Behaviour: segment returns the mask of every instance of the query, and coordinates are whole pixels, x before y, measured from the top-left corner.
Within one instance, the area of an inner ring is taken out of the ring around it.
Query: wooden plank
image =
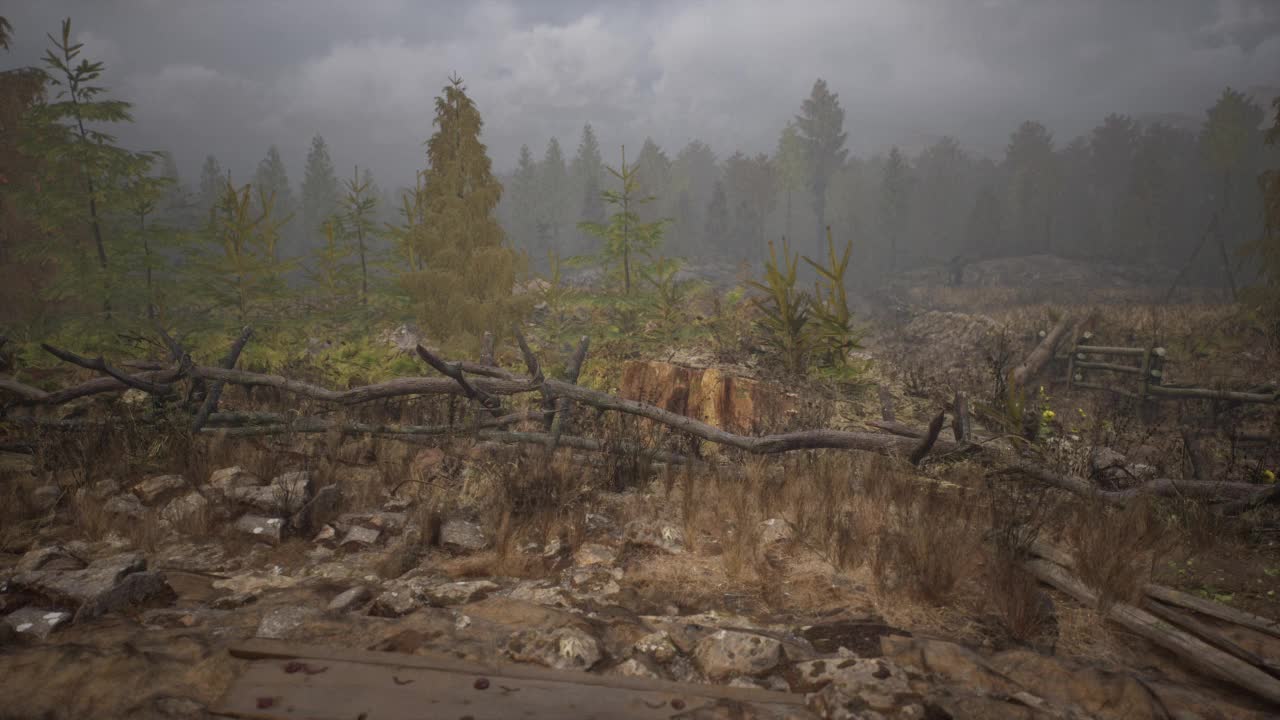
[[[572,674],[564,672],[559,680],[516,678],[416,667],[331,660],[276,660],[256,660],[237,678],[215,712],[224,716],[261,720],[304,718],[311,720],[351,720],[358,718],[385,720],[421,720],[425,718],[518,718],[558,720],[587,719],[652,720],[716,705],[721,699],[687,692],[689,685],[670,690],[642,690],[585,684],[565,679]]]
[[[668,692],[757,703],[803,705],[803,697],[787,693],[712,685],[678,683],[669,681],[582,673],[572,673],[524,664],[488,664],[462,660],[443,654],[406,654],[325,647],[258,638],[252,638],[229,648],[231,656],[243,659],[306,660],[361,663],[380,666],[416,668],[504,678],[557,682],[571,681],[575,684],[642,691]]]

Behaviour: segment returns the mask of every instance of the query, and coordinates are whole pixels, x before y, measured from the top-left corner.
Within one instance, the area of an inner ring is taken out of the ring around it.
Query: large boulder
[[[762,676],[774,670],[783,659],[782,644],[776,639],[751,633],[729,630],[719,630],[708,635],[698,642],[694,655],[700,669],[710,678],[721,681],[740,676]]]
[[[267,515],[290,516],[302,510],[314,496],[314,486],[310,473],[303,471],[296,471],[283,474],[274,479],[270,484],[263,486],[252,485],[234,488],[227,492],[227,498],[241,505]]]
[[[587,671],[601,659],[602,653],[597,639],[578,627],[561,627],[551,630],[528,630],[516,632],[506,640],[503,650],[516,662],[530,662],[561,670],[571,669]]]
[[[172,600],[175,594],[162,573],[148,571],[146,559],[140,554],[126,553],[93,561],[83,568],[70,570],[38,570],[16,574],[11,583],[20,589],[43,596],[56,606],[75,611],[77,620],[91,618],[127,607]]]
[[[162,475],[147,478],[135,485],[132,489],[133,493],[144,505],[151,506],[161,504],[165,501],[182,494],[188,487],[186,481],[179,475]]]

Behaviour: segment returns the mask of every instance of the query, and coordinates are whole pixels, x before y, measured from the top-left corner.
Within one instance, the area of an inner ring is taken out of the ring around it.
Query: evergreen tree
[[[826,82],[820,78],[814,82],[810,97],[802,103],[802,113],[795,118],[796,128],[805,145],[809,171],[807,182],[813,197],[813,204],[817,222],[815,246],[820,255],[825,248],[826,208],[828,186],[832,176],[845,162],[848,152],[844,147],[846,136],[843,127],[845,114],[838,101],[838,95],[829,91]]]
[[[765,246],[765,219],[776,205],[777,177],[768,155],[759,154],[752,159],[739,152],[727,159],[724,172],[726,197],[731,209],[731,229],[729,234],[734,246],[727,249],[741,256],[762,252]]]
[[[994,189],[988,185],[979,192],[967,219],[965,231],[965,252],[979,258],[991,257],[999,243],[1002,230],[1000,201]]]
[[[354,249],[360,264],[360,300],[362,305],[368,306],[369,243],[375,228],[374,217],[377,206],[377,195],[372,192],[372,178],[368,170],[363,177],[356,166],[351,179],[345,182],[346,193],[341,200],[341,213],[340,220],[343,236],[350,241],[354,241]],[[333,242],[327,238],[327,245]]]
[[[1014,233],[1011,241],[1023,251],[1034,248],[1050,253],[1054,252],[1052,226],[1057,180],[1052,136],[1042,124],[1026,120],[1012,136],[1006,151],[1004,165],[1010,179],[1009,222],[1007,229]]]
[[[781,133],[773,161],[779,186],[785,193],[785,216],[784,233],[786,237],[792,237],[793,193],[803,189],[809,174],[809,150],[794,121],[788,123]]]
[[[540,229],[541,242],[536,249],[537,253],[534,257],[545,257],[548,251],[554,249],[559,250],[565,238],[567,227],[571,220],[569,203],[570,199],[569,177],[559,140],[553,137],[548,143],[543,159],[538,168],[537,177],[538,218],[537,224]]]
[[[650,138],[646,138],[633,166],[636,176],[636,191],[639,196],[650,198],[640,209],[640,218],[647,222],[654,222],[666,214],[666,209],[672,206],[677,198],[671,191],[671,161],[663,150]]]
[[[494,213],[502,193],[502,185],[492,176],[490,159],[480,137],[483,123],[478,109],[467,95],[461,79],[454,76],[436,99],[435,131],[427,143],[428,166],[424,175],[422,197],[423,213],[427,222],[415,226],[411,241],[422,265],[402,278],[418,310],[418,318],[430,337],[476,346],[483,331],[503,332],[519,317],[527,303],[511,294],[523,260],[507,245]]]
[[[970,160],[954,137],[945,136],[921,152],[915,163],[916,196],[927,200],[915,204],[911,216],[916,219],[917,230],[915,234],[917,247],[927,255],[937,258],[949,258],[961,252],[965,222],[973,201]]]
[[[1257,260],[1261,286],[1250,290],[1247,297],[1260,305],[1265,316],[1269,318],[1274,338],[1280,338],[1280,169],[1272,168],[1261,174],[1258,179],[1263,195],[1263,232],[1257,240],[1245,246],[1246,253]],[[1280,96],[1273,100],[1272,106],[1275,116],[1271,126],[1265,133],[1265,144],[1273,148],[1280,148]]]
[[[1258,196],[1253,179],[1261,168],[1255,165],[1262,154],[1262,135],[1260,127],[1265,117],[1262,109],[1247,96],[1228,87],[1208,111],[1201,132],[1201,144],[1208,167],[1220,177],[1219,224],[1219,238],[1245,235],[1243,229],[1258,213]],[[1225,242],[1219,241],[1223,264],[1227,264]]]
[[[706,241],[709,246],[718,250],[728,249],[730,245],[729,233],[730,229],[730,221],[728,203],[723,183],[716,180],[706,214],[706,224],[705,233]]]
[[[605,242],[599,256],[603,262],[621,276],[624,295],[630,295],[633,264],[633,258],[639,254],[647,254],[660,247],[666,220],[642,222],[638,210],[655,199],[651,196],[642,194],[639,179],[638,165],[628,167],[624,146],[622,150],[622,161],[620,169],[605,167],[620,183],[620,189],[603,191],[604,202],[616,209],[606,223],[583,222],[579,225],[584,231]]]
[[[276,245],[276,253],[285,249],[278,246],[281,244],[293,245],[293,239],[289,232],[290,222],[293,218],[296,210],[294,198],[286,170],[276,146],[271,144],[265,157],[259,163],[252,184],[258,191],[274,198],[273,213],[277,220],[283,242]],[[259,213],[265,209],[260,207]]]
[[[712,201],[715,186],[720,180],[720,170],[716,155],[708,144],[694,139],[678,153],[671,166],[671,191],[675,192],[678,202],[668,242],[688,252],[698,249],[700,245],[719,251],[721,247],[714,243],[726,239],[728,230],[727,226],[716,240],[703,236],[711,221],[705,214]]]
[[[910,172],[905,160],[897,146],[892,146],[884,170],[881,189],[881,225],[889,250],[889,273],[897,272],[901,240],[909,217],[911,184]]]
[[[514,246],[531,255],[537,250],[538,234],[538,169],[528,145],[522,145],[517,163],[517,167],[510,181],[509,200],[510,215],[508,225],[511,235],[510,240]]]
[[[226,181],[225,173],[216,158],[212,155],[208,155],[202,165],[200,177],[198,208],[202,216],[206,217],[214,211],[225,189]]]
[[[307,241],[321,233],[326,222],[338,212],[339,191],[338,182],[326,142],[318,133],[313,137],[307,157],[302,186],[302,232]]]
[[[1106,116],[1102,124],[1093,129],[1090,139],[1091,179],[1101,217],[1102,237],[1104,244],[1115,252],[1132,245],[1134,235],[1129,206],[1132,172],[1139,136],[1139,127],[1130,117],[1113,113]]]
[[[598,142],[592,127],[588,122],[584,127],[571,170],[576,196],[579,202],[577,221],[600,223],[605,219],[605,209],[602,191],[604,167]],[[579,244],[573,251],[577,252],[586,247],[586,234],[579,231]]]

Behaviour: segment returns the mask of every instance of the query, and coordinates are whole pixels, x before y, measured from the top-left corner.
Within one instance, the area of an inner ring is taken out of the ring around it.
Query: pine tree
[[[600,223],[605,220],[605,209],[603,197],[601,192],[603,179],[604,167],[598,142],[592,127],[589,123],[584,126],[581,139],[572,165],[571,172],[579,206],[576,221]],[[576,253],[587,247],[586,239],[588,235],[579,231],[577,247],[572,250]]]
[[[374,217],[377,206],[377,197],[372,190],[372,178],[368,171],[362,177],[357,165],[350,180],[345,181],[346,192],[341,201],[341,214],[340,218],[342,233],[348,241],[354,241],[354,249],[360,261],[360,300],[363,305],[368,306],[369,243],[375,228]]]
[[[584,231],[605,242],[598,257],[622,277],[624,295],[630,295],[632,283],[633,258],[639,254],[647,254],[658,248],[661,243],[666,219],[642,223],[638,210],[655,199],[651,196],[642,194],[638,176],[638,166],[628,166],[624,146],[622,150],[622,161],[620,169],[606,166],[607,171],[620,182],[620,190],[604,190],[603,197],[606,204],[614,206],[616,210],[606,223],[583,222],[579,225]]]
[[[1026,251],[1034,238],[1038,240],[1033,246],[1044,252],[1054,253],[1052,226],[1054,203],[1057,187],[1057,170],[1052,137],[1046,128],[1038,122],[1026,121],[1012,135],[1006,150],[1005,169],[1010,178],[1009,221],[1007,229],[1013,232],[1012,245]]]
[[[289,231],[296,207],[286,169],[276,146],[271,144],[265,157],[259,163],[252,184],[259,192],[271,196],[274,200],[272,211],[280,230],[282,243],[277,244],[276,252],[280,253],[284,248],[279,247],[280,244],[293,244]],[[265,208],[259,207],[259,213]],[[277,255],[276,260],[280,259],[281,255]]]
[[[1101,214],[1102,236],[1104,246],[1117,253],[1125,249],[1131,249],[1135,236],[1130,211],[1131,176],[1139,139],[1139,127],[1129,116],[1112,113],[1106,116],[1102,124],[1093,129],[1090,138],[1091,181]]]
[[[912,180],[905,159],[897,146],[892,146],[884,170],[881,188],[881,226],[889,248],[889,273],[896,272],[898,265],[900,245],[909,216],[911,201],[910,197]]]
[[[1265,116],[1261,108],[1249,97],[1228,87],[1209,110],[1201,131],[1201,145],[1209,166],[1221,179],[1221,198],[1219,204],[1219,249],[1233,297],[1235,293],[1234,281],[1230,274],[1226,245],[1220,238],[1244,235],[1242,229],[1256,213],[1258,200],[1254,184],[1246,178],[1256,175],[1259,168],[1254,165],[1262,154],[1262,134],[1260,128]]]
[[[728,203],[723,182],[715,181],[712,196],[707,208],[705,233],[706,241],[709,246],[718,250],[729,249],[730,241],[730,223]]]
[[[307,157],[302,186],[302,209],[301,220],[304,239],[308,242],[319,233],[325,232],[323,228],[330,218],[338,211],[339,191],[338,182],[328,148],[323,137],[318,134],[313,137]]]
[[[173,242],[174,234],[156,223],[155,215],[163,209],[165,200],[177,182],[170,177],[152,175],[149,159],[133,162],[124,172],[126,179],[124,200],[133,226],[121,233],[128,242],[125,247],[126,254],[136,256],[127,265],[141,270],[142,279],[140,287],[143,294],[141,300],[147,320],[155,320],[164,304],[160,286],[166,263],[163,252]],[[176,167],[167,171],[176,173]]]
[[[708,248],[720,249],[705,234],[709,221],[706,214],[711,202],[716,183],[721,179],[717,156],[708,144],[695,139],[682,148],[672,163],[671,174],[671,190],[683,199],[674,215],[674,223],[667,241],[686,252],[694,252],[701,243]],[[727,238],[727,226],[717,238],[716,243]]]
[[[825,81],[820,78],[814,82],[810,97],[803,102],[801,114],[795,118],[797,131],[805,143],[809,174],[807,180],[809,189],[812,193],[817,223],[816,232],[816,247],[819,254],[825,249],[825,238],[827,189],[832,176],[845,162],[848,152],[844,147],[846,135],[843,129],[845,114],[839,103],[838,94],[830,92]]]
[[[778,178],[773,164],[767,155],[761,153],[750,159],[740,152],[730,157],[725,164],[725,188],[728,201],[732,209],[732,229],[730,233],[735,242],[734,252],[745,255],[764,251],[766,237],[765,220],[776,204],[778,184]]]
[[[202,216],[206,218],[216,210],[216,206],[222,196],[226,183],[225,174],[217,159],[212,155],[208,155],[202,166],[200,176],[198,208]]]
[[[636,194],[651,199],[640,210],[640,219],[653,223],[666,214],[666,209],[672,206],[678,196],[672,192],[671,175],[671,161],[663,150],[650,138],[646,138],[633,166],[636,177]]]
[[[430,337],[475,347],[483,331],[504,332],[523,312],[527,302],[511,294],[518,274],[522,270],[523,258],[506,245],[502,228],[493,215],[502,194],[502,185],[492,176],[490,159],[480,137],[483,123],[478,109],[466,93],[460,78],[454,77],[436,100],[435,132],[427,142],[428,167],[424,176],[422,203],[427,222],[415,226],[412,238],[413,249],[421,259],[421,269],[407,273],[402,280],[417,306],[419,320]]]
[[[969,214],[965,229],[965,251],[979,257],[988,257],[992,255],[1001,235],[1001,220],[999,199],[994,189],[988,186],[980,191]]]
[[[785,193],[785,214],[784,233],[786,237],[792,237],[792,213],[793,193],[805,187],[809,164],[808,149],[797,128],[795,122],[789,122],[781,133],[772,163],[776,171],[779,186]]]
[[[1274,339],[1280,339],[1280,169],[1273,168],[1262,173],[1258,179],[1263,195],[1263,211],[1264,229],[1258,240],[1247,245],[1244,252],[1257,259],[1262,282],[1261,286],[1250,290],[1246,296],[1260,305],[1265,317],[1269,317]],[[1276,116],[1271,126],[1265,133],[1265,144],[1274,148],[1280,147],[1280,97],[1276,97],[1271,105]]]
[[[549,142],[542,161],[538,167],[537,178],[538,218],[537,224],[543,236],[542,241],[536,249],[539,253],[537,257],[545,256],[547,252],[553,248],[559,250],[564,239],[565,229],[570,221],[569,210],[569,178],[560,144],[554,136]]]

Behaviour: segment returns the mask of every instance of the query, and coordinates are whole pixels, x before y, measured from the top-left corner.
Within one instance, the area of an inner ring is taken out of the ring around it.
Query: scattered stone
[[[1101,473],[1107,470],[1121,468],[1126,464],[1126,456],[1113,449],[1105,447],[1100,447],[1092,450],[1089,456],[1090,469],[1094,473]]]
[[[478,551],[484,549],[488,546],[488,541],[481,526],[474,522],[458,519],[450,519],[442,523],[439,534],[440,545],[451,550],[464,551]]]
[[[208,485],[225,495],[234,489],[255,486],[264,485],[263,481],[255,475],[238,466],[234,466],[217,470],[212,473],[208,481]]]
[[[156,711],[163,717],[194,720],[207,717],[206,709],[204,705],[193,699],[166,696],[156,698],[154,705]]]
[[[208,518],[209,502],[203,495],[193,490],[170,501],[161,511],[160,516],[163,521],[167,522],[177,529],[189,531],[200,530]]]
[[[356,609],[373,596],[366,586],[358,585],[339,594],[328,604],[327,610],[332,613],[345,613]]]
[[[182,493],[188,487],[181,475],[160,475],[145,479],[132,488],[132,492],[144,505],[153,506],[168,500]]]
[[[30,498],[31,503],[34,509],[40,512],[44,512],[53,508],[64,495],[62,488],[55,484],[47,484],[36,487],[31,491]]]
[[[419,597],[434,606],[447,606],[464,604],[482,599],[500,588],[499,584],[486,580],[439,583],[423,586],[418,591]]]
[[[618,582],[623,576],[623,569],[597,564],[593,564],[585,567],[570,568],[565,571],[563,584],[574,591],[586,597],[603,598],[615,595],[622,591]]]
[[[80,496],[102,501],[117,495],[121,493],[122,489],[120,482],[115,479],[108,478],[95,484],[90,488],[83,490]]]
[[[116,519],[141,520],[146,514],[146,509],[137,497],[131,495],[119,495],[111,498],[104,503],[103,509],[106,514]]]
[[[788,678],[791,690],[795,692],[813,692],[828,684],[834,685],[842,692],[849,696],[862,698],[872,709],[880,710],[891,709],[894,703],[894,695],[911,693],[906,672],[892,662],[881,658],[826,658],[796,663]]]
[[[379,530],[356,525],[350,528],[341,542],[341,546],[345,548],[367,548],[376,544],[381,534]]]
[[[670,636],[666,631],[657,631],[644,636],[634,644],[635,651],[649,655],[658,662],[665,664],[674,659],[679,653]]]
[[[14,569],[16,573],[26,573],[44,570],[77,570],[85,568],[87,564],[84,560],[62,545],[54,545],[29,551],[20,559]]]
[[[636,520],[627,524],[624,530],[624,539],[630,544],[659,549],[669,554],[681,554],[684,550],[684,539],[682,530],[672,525],[662,524],[655,521]]]
[[[405,587],[400,586],[395,589],[391,589],[379,594],[370,607],[368,614],[377,617],[395,618],[406,615],[416,610],[419,604],[412,591]]]
[[[725,680],[736,675],[761,676],[776,668],[782,658],[782,643],[772,638],[738,631],[718,630],[699,641],[693,654],[701,670],[709,677],[716,680]]]
[[[331,525],[324,525],[313,539],[313,542],[320,544],[330,543],[336,540],[337,536],[337,530]]]
[[[116,610],[145,603],[172,600],[174,593],[161,573],[148,572],[145,558],[141,554],[128,553],[93,561],[81,570],[43,570],[15,575],[12,581],[16,586],[43,596],[56,605],[76,609],[76,619],[88,619]]]
[[[507,593],[507,598],[550,607],[568,607],[573,604],[563,589],[546,581],[534,580],[520,582]]]
[[[362,527],[395,534],[400,533],[406,526],[408,522],[407,514],[394,512],[373,512],[371,513],[350,513],[339,516],[331,523],[341,532],[353,527]]]
[[[616,551],[610,547],[594,543],[585,543],[574,552],[574,563],[579,566],[604,565],[613,565],[617,557]]]
[[[72,619],[71,613],[28,606],[17,610],[9,614],[5,619],[7,624],[17,633],[31,636],[41,640],[46,639],[56,628]]]
[[[642,658],[633,657],[627,659],[610,670],[612,674],[628,677],[637,677],[655,679],[661,679],[661,676],[657,670],[650,661]]]
[[[241,608],[258,601],[258,596],[251,592],[236,592],[214,599],[210,604],[210,608],[217,610],[233,610]]]
[[[589,670],[602,656],[598,641],[591,635],[575,627],[561,627],[550,631],[528,630],[517,632],[508,638],[503,649],[514,661],[535,663],[556,669]]]
[[[271,518],[247,514],[238,519],[235,525],[236,530],[251,536],[257,540],[272,545],[278,545],[282,540],[284,520],[280,518]]]
[[[324,487],[317,491],[314,496],[296,513],[290,518],[290,527],[302,534],[308,534],[333,520],[341,506],[343,494],[341,486],[335,484]]]
[[[319,611],[314,608],[293,605],[273,609],[264,614],[257,628],[256,637],[271,639],[286,639],[297,628],[307,622],[317,618]]]
[[[775,544],[791,541],[793,534],[793,530],[790,524],[778,517],[761,522],[758,528],[758,542],[761,547],[768,547]]]

